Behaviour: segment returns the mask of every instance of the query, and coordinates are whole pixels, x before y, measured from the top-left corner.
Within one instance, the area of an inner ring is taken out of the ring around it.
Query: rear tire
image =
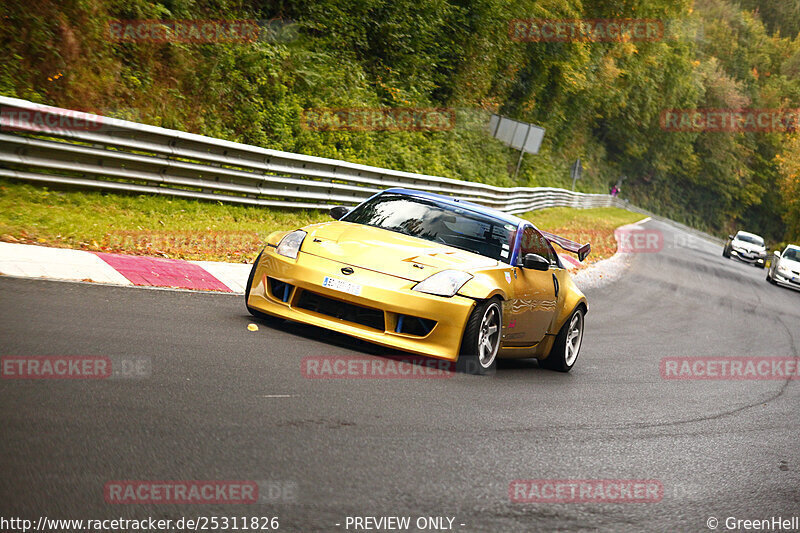
[[[502,332],[502,309],[499,299],[493,298],[477,305],[467,322],[459,356],[456,366],[458,371],[470,374],[483,375],[491,374],[495,371],[497,358]]]
[[[577,360],[581,346],[584,328],[584,311],[582,307],[578,307],[564,324],[558,334],[547,358],[538,361],[541,367],[562,372],[569,372]]]

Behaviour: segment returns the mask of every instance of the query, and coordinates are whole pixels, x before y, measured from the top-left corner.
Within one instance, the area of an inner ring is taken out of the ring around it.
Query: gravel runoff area
[[[642,224],[651,219],[647,217],[634,223],[619,227],[615,232],[615,239],[617,239],[618,251],[611,257],[597,262],[587,267],[580,270],[572,275],[573,279],[576,284],[582,291],[599,288],[617,280],[621,277],[630,265],[634,254],[619,251],[619,242],[618,235],[620,231],[637,229]]]
[[[633,254],[617,252],[616,254],[609,258],[597,262],[588,267],[578,271],[572,275],[574,281],[579,288],[583,291],[602,287],[620,278],[631,264]]]

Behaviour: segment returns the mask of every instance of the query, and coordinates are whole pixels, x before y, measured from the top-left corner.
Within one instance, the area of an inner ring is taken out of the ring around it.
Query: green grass
[[[606,208],[576,209],[560,207],[527,212],[521,216],[534,223],[537,227],[549,231],[549,228],[555,228],[580,230],[598,225],[607,228],[614,228],[641,220],[645,216],[622,209],[610,207]]]
[[[251,262],[271,232],[299,227],[312,223],[331,220],[326,212],[313,210],[287,210],[208,202],[154,195],[130,195],[92,191],[60,190],[0,179],[0,240],[67,248],[158,256],[183,259]],[[594,261],[614,254],[613,230],[618,226],[640,220],[642,216],[621,209],[607,208],[580,210],[565,208],[554,208],[523,214],[540,228],[583,242],[592,242],[593,249],[591,257]]]
[[[566,208],[553,208],[534,211],[526,213],[521,217],[532,221],[538,228],[584,243],[588,242],[592,244],[592,251],[586,262],[590,263],[610,257],[616,252],[616,242],[614,238],[614,231],[617,227],[635,222],[644,218],[643,215],[617,208],[607,208],[578,209]]]
[[[271,232],[331,219],[325,212],[310,210],[287,210],[208,202],[154,195],[129,195],[91,191],[57,190],[0,179],[0,240],[88,250],[130,253],[188,259],[251,262]]]

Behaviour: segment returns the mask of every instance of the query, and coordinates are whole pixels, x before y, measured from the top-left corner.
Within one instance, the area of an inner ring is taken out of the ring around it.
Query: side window
[[[526,226],[522,233],[519,258],[523,258],[526,254],[531,253],[537,254],[548,260],[552,264],[558,264],[555,253],[550,243],[536,230],[530,226]]]

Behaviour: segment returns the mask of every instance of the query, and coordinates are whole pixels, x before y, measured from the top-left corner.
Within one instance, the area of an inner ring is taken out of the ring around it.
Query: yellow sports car
[[[529,221],[476,204],[444,196],[405,189],[386,189],[351,209],[340,205],[330,210],[334,221],[311,225],[293,231],[272,233],[252,267],[245,294],[247,310],[255,316],[282,318],[331,329],[378,344],[421,355],[453,361],[475,373],[487,373],[494,369],[497,358],[538,358],[541,366],[567,373],[575,363],[582,343],[587,301],[564,268],[551,242],[584,258],[591,248],[536,229]]]

